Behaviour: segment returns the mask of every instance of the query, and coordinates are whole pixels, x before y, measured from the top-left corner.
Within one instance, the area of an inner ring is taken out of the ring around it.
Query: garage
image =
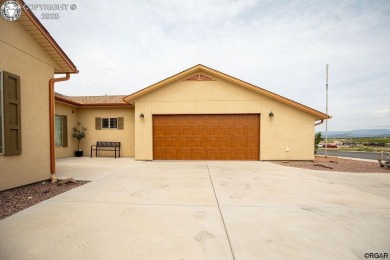
[[[259,160],[260,134],[260,114],[228,114],[212,115],[209,114],[205,115],[153,115],[153,160]]]
[[[135,160],[286,160],[314,160],[314,142],[315,126],[330,118],[328,115],[272,92],[200,64],[171,76],[123,98],[133,108],[130,117],[135,117],[124,124],[131,127],[129,135],[134,141],[134,154]]]

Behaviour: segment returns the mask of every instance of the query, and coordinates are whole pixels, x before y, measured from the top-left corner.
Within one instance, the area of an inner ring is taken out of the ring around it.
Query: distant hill
[[[390,137],[390,129],[357,129],[359,130],[343,131],[328,131],[328,138],[344,138],[365,137]],[[325,135],[325,131],[321,131],[323,138]]]

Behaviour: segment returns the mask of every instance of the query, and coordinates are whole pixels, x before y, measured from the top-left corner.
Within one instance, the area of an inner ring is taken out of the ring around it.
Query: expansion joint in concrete
[[[233,260],[235,260],[234,252],[232,246],[228,231],[226,225],[220,206],[215,189],[211,175],[209,167],[207,163],[207,161],[205,161],[207,168],[210,180],[213,190],[215,198],[221,218],[225,231],[228,241],[232,256]]]

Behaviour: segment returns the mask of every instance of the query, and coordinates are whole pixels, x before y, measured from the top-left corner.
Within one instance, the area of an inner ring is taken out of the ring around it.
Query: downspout
[[[66,73],[66,76],[62,78],[54,78],[50,79],[49,84],[49,113],[50,135],[50,164],[51,182],[53,183],[57,182],[57,178],[55,174],[56,170],[55,159],[55,147],[54,132],[54,128],[55,106],[54,85],[55,81],[56,82],[66,81],[70,79],[70,73]]]
[[[321,119],[321,121],[317,123],[315,123],[315,126],[322,124],[324,121],[324,119]]]

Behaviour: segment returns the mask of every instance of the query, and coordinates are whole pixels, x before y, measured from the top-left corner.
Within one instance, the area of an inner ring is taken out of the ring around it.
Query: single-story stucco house
[[[16,21],[8,21],[0,17],[0,191],[50,178],[55,171],[54,126],[54,82],[68,80],[71,73],[77,73],[76,67],[31,11],[21,8],[21,15]],[[66,77],[54,79],[54,74],[66,74]],[[24,5],[23,1],[18,1],[20,7]],[[0,6],[6,1],[0,0]]]
[[[71,73],[78,73],[78,69],[29,9],[21,8],[21,18],[15,21],[7,21],[0,18],[0,191],[48,179],[56,181],[55,170],[55,158],[72,157],[77,147],[77,142],[72,136],[72,127],[79,122],[88,128],[86,138],[80,143],[86,157],[90,155],[90,147],[98,141],[121,142],[121,156],[133,157],[137,160],[312,160],[314,156],[314,132],[315,122],[330,118],[325,114],[286,98],[203,65],[197,65],[134,93],[130,95],[116,96],[89,96],[77,97],[65,96],[54,92],[54,82],[69,80]],[[99,152],[99,156],[112,156],[113,152]],[[54,78],[54,74],[67,74],[62,78]],[[23,1],[18,0],[19,5],[24,6]]]
[[[72,127],[78,122],[87,127],[87,138],[81,142],[85,155],[90,155],[90,146],[99,141],[112,141],[121,142],[122,156],[129,156],[139,160],[314,160],[314,136],[315,120],[328,120],[329,116],[306,106],[203,65],[197,65],[132,94],[128,96],[95,96],[73,97],[56,94],[57,142],[56,153],[58,158],[72,156],[76,147],[75,140],[61,144],[64,134],[69,141]],[[105,152],[104,156],[111,156],[114,154]],[[71,127],[63,129],[64,124]],[[61,119],[68,122],[61,123]]]

